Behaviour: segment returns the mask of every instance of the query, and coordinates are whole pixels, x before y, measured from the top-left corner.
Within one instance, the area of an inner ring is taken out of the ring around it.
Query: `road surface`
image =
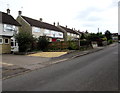
[[[48,67],[33,71],[19,76],[14,77],[9,79],[3,80],[3,91],[117,91],[118,89],[118,45],[114,46],[110,46],[101,51],[90,54],[83,56],[75,58],[74,59],[59,63],[60,64],[55,64]]]

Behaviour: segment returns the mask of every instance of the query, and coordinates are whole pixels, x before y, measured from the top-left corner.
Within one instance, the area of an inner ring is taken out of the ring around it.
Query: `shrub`
[[[113,40],[111,38],[109,41],[108,39],[108,44],[112,44],[113,42]]]
[[[104,41],[107,41],[107,38],[105,37],[101,39]]]
[[[32,44],[34,40],[33,35],[32,35],[28,32],[20,31],[19,33],[15,35],[15,37],[18,43],[19,47],[19,52],[26,52],[30,50],[31,50]]]
[[[77,50],[78,48],[77,42],[69,41],[69,45],[68,49],[71,50]]]
[[[85,40],[81,40],[80,42],[80,46],[84,46],[88,45],[86,46],[91,45],[91,41],[86,40],[85,42]]]
[[[38,49],[43,50],[41,51],[46,51],[48,48],[49,43],[47,37],[45,36],[40,36],[38,39]]]

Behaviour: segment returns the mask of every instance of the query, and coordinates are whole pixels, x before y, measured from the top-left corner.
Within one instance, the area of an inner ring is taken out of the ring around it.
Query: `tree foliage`
[[[86,37],[84,33],[82,33],[80,39],[83,39],[81,40],[86,39]]]
[[[46,36],[40,36],[38,39],[38,49],[43,50],[43,51],[47,50],[49,44],[48,40]]]
[[[107,39],[107,41],[111,39],[112,39],[112,35],[109,30],[106,30],[105,33],[105,35]]]
[[[19,52],[26,52],[32,49],[31,48],[31,47],[34,40],[33,35],[30,34],[30,33],[22,31],[21,30],[18,34],[17,33],[15,37],[18,43],[19,47]]]
[[[101,32],[96,34],[94,33],[92,33],[87,36],[87,40],[94,41],[100,41],[102,37],[103,39],[104,37],[104,36]]]

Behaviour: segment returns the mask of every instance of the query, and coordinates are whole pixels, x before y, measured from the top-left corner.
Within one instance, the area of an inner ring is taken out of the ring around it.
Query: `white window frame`
[[[32,32],[35,33],[40,33],[41,32],[40,28],[36,27],[32,27],[33,32],[32,30]]]
[[[71,36],[74,36],[73,32],[72,34],[71,32]]]
[[[9,44],[9,39],[7,38],[4,39],[4,44]],[[5,39],[8,39],[8,43],[5,42]]]
[[[0,41],[0,44],[3,44],[3,38],[0,38],[2,41],[1,43]]]
[[[16,31],[16,26],[7,24],[4,24],[4,32],[7,32],[12,31],[10,32]]]
[[[67,35],[70,36],[70,33],[68,31]]]

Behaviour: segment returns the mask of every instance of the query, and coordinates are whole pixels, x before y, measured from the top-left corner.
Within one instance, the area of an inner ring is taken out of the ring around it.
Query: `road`
[[[61,63],[52,65],[48,67],[33,71],[19,76],[14,77],[9,79],[3,80],[3,91],[117,91],[118,89],[118,45],[114,46],[110,46],[101,51],[90,54],[72,59]]]

